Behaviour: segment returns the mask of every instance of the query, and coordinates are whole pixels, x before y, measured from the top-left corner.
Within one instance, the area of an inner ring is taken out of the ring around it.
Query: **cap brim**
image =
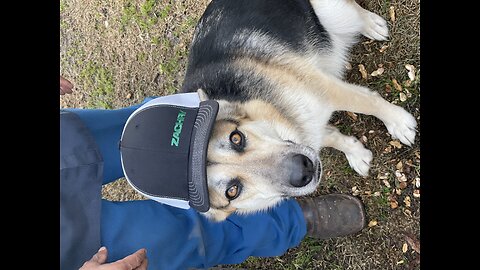
[[[219,107],[218,103],[214,100],[200,101],[199,109],[196,118],[192,133],[192,138],[189,157],[189,166],[190,170],[188,182],[189,188],[189,205],[193,208],[200,212],[204,212],[208,211],[210,207],[209,200],[207,178],[206,170],[207,166],[207,152],[210,136],[215,122]]]

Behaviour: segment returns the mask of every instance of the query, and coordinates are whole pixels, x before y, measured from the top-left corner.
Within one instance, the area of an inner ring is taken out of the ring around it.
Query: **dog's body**
[[[357,139],[342,134],[328,122],[333,112],[341,110],[373,115],[382,120],[392,136],[409,145],[414,142],[416,122],[414,118],[402,108],[391,104],[367,88],[347,83],[341,80],[345,65],[348,51],[360,33],[372,39],[385,40],[388,35],[387,25],[384,19],[364,9],[351,0],[212,0],[196,27],[190,54],[189,63],[182,91],[200,91],[203,97],[217,100],[221,106],[209,145],[208,154],[209,165],[207,169],[211,208],[207,214],[217,220],[222,220],[235,211],[243,213],[265,209],[278,203],[282,198],[310,194],[317,187],[321,173],[321,166],[318,154],[321,147],[333,147],[344,152],[352,168],[362,175],[367,175],[373,155]]]

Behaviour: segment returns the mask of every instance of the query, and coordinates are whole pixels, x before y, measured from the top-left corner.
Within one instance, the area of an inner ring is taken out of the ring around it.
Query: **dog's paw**
[[[368,38],[381,41],[387,39],[389,35],[388,26],[386,20],[376,14],[369,11],[362,12],[362,17],[364,22],[364,26],[362,30],[362,34]]]
[[[350,166],[358,173],[363,176],[367,176],[370,166],[370,162],[372,161],[373,157],[372,152],[364,147],[357,139],[357,142],[354,148],[350,148],[352,150],[345,154]]]
[[[393,117],[390,121],[384,123],[388,131],[394,139],[398,139],[404,144],[410,146],[414,143],[416,133],[416,129],[417,123],[415,119],[412,115],[402,108],[398,106],[395,106],[397,109],[392,113]]]

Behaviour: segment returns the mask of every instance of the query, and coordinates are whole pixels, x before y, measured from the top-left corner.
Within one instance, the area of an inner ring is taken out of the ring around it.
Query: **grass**
[[[124,4],[123,15],[122,13],[121,20],[122,30],[124,30],[132,23],[137,24],[143,32],[147,32],[155,25],[158,23],[159,19],[162,20],[166,18],[171,8],[170,4],[165,7],[157,14],[158,0],[146,0],[145,2],[139,5],[136,1],[126,1]]]
[[[94,108],[113,109],[112,100],[114,99],[115,93],[113,89],[114,86],[112,73],[104,67],[96,63],[89,61],[81,71],[80,69],[80,79],[82,79],[84,83],[83,87],[87,89],[91,89],[90,95],[87,101],[87,107]]]
[[[61,37],[60,66],[61,74],[75,84],[74,94],[59,98],[61,107],[119,108],[139,103],[147,96],[157,96],[175,93],[180,88],[185,72],[189,48],[195,25],[210,0],[126,0],[122,1],[110,0],[80,2],[60,0]],[[227,268],[268,269],[343,269],[347,270],[374,269],[418,269],[419,254],[413,253],[402,253],[401,248],[404,242],[403,232],[407,232],[420,239],[420,201],[411,194],[416,188],[409,183],[416,177],[420,177],[420,161],[416,154],[420,152],[420,140],[413,146],[384,152],[392,139],[381,121],[371,116],[359,115],[356,121],[343,112],[336,112],[331,120],[343,133],[360,138],[364,135],[367,139],[365,146],[372,151],[374,157],[369,177],[361,177],[350,168],[344,155],[339,151],[332,149],[322,149],[321,154],[324,169],[322,182],[313,196],[335,192],[351,194],[355,185],[360,191],[359,197],[365,203],[368,218],[377,220],[379,225],[364,230],[355,236],[321,241],[306,237],[298,247],[289,249],[284,255],[271,258],[251,258],[239,265],[223,266]],[[412,113],[417,119],[420,115],[420,79],[421,71],[419,45],[419,0],[367,0],[359,1],[362,6],[388,19],[390,6],[395,6],[396,22],[388,21],[391,35],[387,42],[369,42],[364,37],[353,49],[349,61],[353,68],[345,74],[345,79],[350,82],[371,88],[390,102],[396,103]],[[404,164],[411,159],[411,171],[408,175],[409,184],[396,199],[400,205],[395,209],[390,209],[389,196],[395,193],[395,166],[400,160]],[[123,179],[103,187],[103,197],[112,200],[142,199]],[[358,64],[364,64],[369,74],[383,64],[385,71],[382,75],[363,79],[357,69]],[[405,63],[416,66],[416,80],[407,87],[404,82],[408,79]],[[400,102],[400,94],[391,83],[394,78],[402,85],[405,94],[407,89],[411,95],[405,102]],[[387,188],[376,176],[387,172],[391,174],[388,180],[392,188]],[[411,207],[406,207],[403,202],[406,195],[411,197]],[[380,196],[368,195],[364,192],[380,192]],[[383,52],[378,51],[384,44],[390,46]],[[403,264],[396,264],[403,259]],[[406,209],[412,213],[405,214]]]
[[[67,7],[68,3],[67,5],[66,0],[60,0],[60,6],[59,4],[60,12],[60,13],[64,13],[68,6]]]

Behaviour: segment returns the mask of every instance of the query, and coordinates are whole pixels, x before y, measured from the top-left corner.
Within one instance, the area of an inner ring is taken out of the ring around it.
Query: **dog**
[[[181,92],[198,92],[202,100],[213,99],[219,102],[219,111],[209,143],[207,157],[207,172],[210,208],[205,214],[210,218],[217,221],[225,220],[231,213],[245,214],[268,209],[286,198],[306,195],[315,191],[321,179],[322,167],[318,152],[323,147],[332,147],[344,152],[351,167],[362,176],[368,175],[372,154],[357,138],[341,134],[338,129],[328,123],[334,111],[348,111],[375,116],[382,120],[391,136],[410,146],[414,142],[417,124],[415,118],[404,109],[385,100],[377,93],[365,87],[345,82],[342,78],[345,69],[348,52],[361,34],[373,40],[386,40],[388,36],[387,22],[379,16],[364,9],[352,0],[212,0],[196,26],[190,50],[186,73]]]

